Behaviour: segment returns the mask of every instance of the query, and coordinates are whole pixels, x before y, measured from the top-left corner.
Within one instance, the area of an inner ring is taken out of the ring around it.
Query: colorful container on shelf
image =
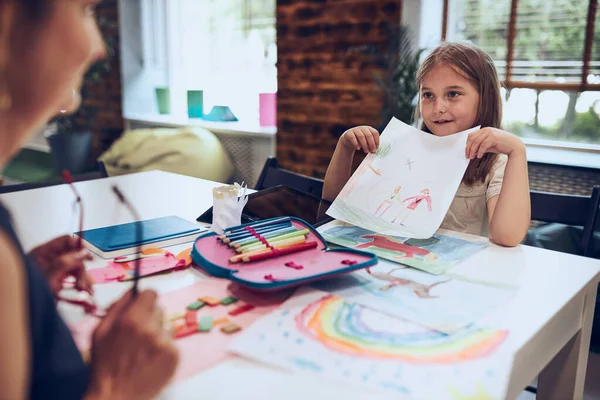
[[[276,93],[259,93],[259,112],[260,126],[265,127],[271,127],[277,125],[276,116]]]
[[[187,98],[188,118],[203,118],[204,114],[203,103],[203,96],[204,92],[201,90],[187,90]]]
[[[169,88],[155,88],[155,91],[158,109],[159,114],[171,114],[170,97],[170,92]]]

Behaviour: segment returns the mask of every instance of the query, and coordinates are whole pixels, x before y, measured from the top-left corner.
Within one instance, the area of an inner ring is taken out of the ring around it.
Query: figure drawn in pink
[[[345,201],[353,190],[361,176],[365,173],[370,170],[378,176],[381,176],[381,169],[375,169],[372,164],[375,158],[373,157],[368,157],[362,162],[338,195],[338,198]]]
[[[392,193],[389,198],[387,198],[380,203],[375,212],[376,217],[377,216],[383,216],[385,212],[387,212],[391,206],[392,206],[400,191],[402,187],[400,186],[396,186],[398,187],[395,187]]]
[[[402,218],[400,221],[400,225],[403,225],[406,220],[424,200],[427,204],[427,208],[430,213],[432,210],[432,201],[428,189],[424,189],[421,191],[421,195],[418,195],[407,198],[402,201],[404,203],[409,202],[405,209],[401,210],[391,222],[394,223],[400,218],[401,214]]]

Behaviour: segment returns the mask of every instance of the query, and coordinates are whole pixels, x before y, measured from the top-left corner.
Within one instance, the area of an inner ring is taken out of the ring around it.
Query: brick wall
[[[384,48],[388,38],[389,24],[398,24],[401,19],[401,0],[277,0],[278,87],[277,112],[277,158],[282,167],[307,175],[323,178],[339,137],[349,127],[364,124],[379,126],[381,110],[381,93],[373,78],[374,71],[365,56],[347,55],[350,48],[363,45],[374,45]]]
[[[110,47],[109,64],[109,72],[101,72],[101,80],[97,82],[84,81],[82,110],[74,117],[78,125],[90,127],[94,133],[93,154],[96,159],[123,132],[124,124],[122,113],[122,93],[121,86],[119,27],[118,0],[105,0],[97,6],[97,18],[102,21],[100,25],[103,36]],[[96,111],[88,122],[82,115],[91,115],[85,111],[92,108]]]

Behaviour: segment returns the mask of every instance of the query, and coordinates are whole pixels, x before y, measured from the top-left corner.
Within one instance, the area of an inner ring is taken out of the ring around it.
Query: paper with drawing
[[[393,118],[382,133],[379,148],[376,154],[369,154],[361,164],[344,187],[327,212],[331,217],[380,233],[422,239],[430,238],[441,224],[452,201],[470,160],[465,157],[465,151],[468,134],[480,128],[478,127],[445,137],[438,137],[405,124]]]
[[[456,264],[480,250],[489,244],[489,239],[468,235],[459,238],[451,235],[438,232],[428,239],[415,239],[411,238],[378,234],[372,231],[336,220],[319,227],[319,231],[327,241],[338,245],[371,252],[382,258],[435,274],[443,274]]]
[[[513,357],[506,347],[507,330],[473,326],[452,335],[441,334],[324,292],[302,288],[280,308],[259,320],[230,345],[230,350],[258,361],[290,370],[307,373],[374,391],[387,392],[399,399],[466,399],[470,398],[503,399]]]
[[[330,290],[323,286],[319,286],[344,298],[418,324],[427,328],[446,333],[456,332],[484,317],[496,307],[509,301],[517,292],[518,288],[498,287],[470,282],[456,278],[451,278],[441,275],[433,275],[411,268],[386,264],[382,263],[353,275],[357,281],[352,285]]]

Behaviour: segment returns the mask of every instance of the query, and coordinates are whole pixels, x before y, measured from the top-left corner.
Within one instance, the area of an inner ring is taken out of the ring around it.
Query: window
[[[505,86],[504,128],[516,134],[528,138],[556,140],[600,145],[600,15],[596,12],[597,0],[444,0],[444,15],[441,35],[451,40],[468,40],[481,47],[488,52],[495,62],[499,75]]]
[[[141,16],[141,34],[144,52],[141,70],[125,79],[125,115],[167,114],[175,118],[188,118],[188,91],[203,91],[203,115],[208,114],[215,105],[228,106],[240,122],[258,126],[259,114],[259,93],[274,93],[277,89],[276,58],[275,0],[121,0],[122,5],[132,8],[131,3],[137,2]],[[132,30],[131,26],[124,24],[126,29]],[[129,36],[125,30],[125,42]]]

